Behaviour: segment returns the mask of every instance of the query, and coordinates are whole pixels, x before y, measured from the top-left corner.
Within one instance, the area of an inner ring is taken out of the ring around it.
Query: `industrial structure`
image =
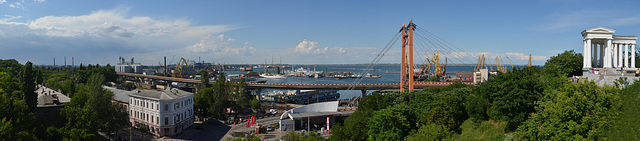
[[[119,57],[119,61],[117,65],[115,65],[115,71],[118,72],[134,73],[138,74],[142,74],[143,72],[143,66],[139,63],[134,63],[134,58],[132,57],[130,62],[126,62],[124,58],[123,57]]]

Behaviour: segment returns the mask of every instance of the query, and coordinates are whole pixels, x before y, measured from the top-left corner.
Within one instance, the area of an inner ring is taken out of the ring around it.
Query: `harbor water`
[[[340,64],[336,65],[289,65],[282,69],[290,70],[302,67],[307,70],[323,71],[324,73],[331,72],[351,72],[363,75],[367,73],[374,75],[380,75],[380,78],[362,78],[361,84],[386,83],[398,83],[400,80],[400,64],[380,64],[370,69],[365,69],[369,66],[366,64],[353,64],[345,65]],[[267,83],[277,83],[300,84],[353,84],[356,79],[355,78],[339,79],[328,77],[322,77],[318,78],[310,77],[288,77],[285,79],[265,79]],[[471,65],[451,65],[446,67],[446,74],[453,75],[458,72],[472,72],[475,66]],[[340,90],[340,99],[349,99],[349,98],[362,95],[360,90]],[[223,71],[227,74],[245,74],[248,72],[242,71]],[[264,72],[265,68],[253,68],[253,72]],[[261,93],[271,92],[275,89],[263,89]],[[273,68],[268,71],[274,73],[276,68]],[[371,91],[367,92],[371,94]]]

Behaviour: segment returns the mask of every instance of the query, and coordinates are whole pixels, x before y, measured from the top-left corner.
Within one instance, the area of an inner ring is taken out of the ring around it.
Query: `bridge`
[[[350,86],[352,89],[350,90],[360,90],[366,93],[366,90],[373,90],[396,89],[400,89],[400,83],[386,83],[364,84],[356,84],[355,86],[352,84],[299,84],[277,83],[263,83],[247,82],[247,87],[251,89],[261,89],[265,88],[282,89],[321,89],[344,90],[349,90]],[[117,72],[117,75],[124,77],[133,78],[134,80],[145,81],[145,79],[152,82],[160,80],[170,83],[173,82],[177,82],[189,84],[200,84],[201,80],[191,79],[170,77],[151,75],[137,74],[133,73]],[[448,86],[454,82],[418,82],[414,84],[414,87],[420,89],[430,87],[441,87]],[[472,85],[474,83],[464,82],[463,84]],[[216,83],[215,81],[211,81],[210,84]]]
[[[456,54],[464,51],[443,40],[435,35],[416,26],[411,20],[408,25],[403,24],[401,29],[396,34],[378,54],[371,62],[362,74],[366,74],[369,70],[373,70],[375,66],[381,59],[394,45],[399,40],[401,40],[401,78],[399,83],[388,83],[366,84],[361,84],[362,78],[357,78],[352,84],[300,84],[278,83],[257,83],[247,82],[248,89],[259,90],[264,88],[285,89],[321,89],[344,90],[361,90],[365,95],[367,90],[399,89],[401,91],[414,91],[414,89],[421,89],[429,87],[443,87],[452,84],[453,82],[414,81],[416,72],[414,67],[421,68],[420,73],[428,74],[432,73],[430,77],[439,77],[444,75],[447,59],[445,56],[444,65],[440,65],[439,56],[441,52],[455,57],[449,61],[458,61],[459,64],[472,64],[474,59],[464,55]],[[159,76],[151,75],[147,75],[119,72],[117,74],[124,77],[133,78],[137,81],[147,81],[151,80],[152,85],[159,80],[169,83],[174,82],[179,82],[189,84],[199,84],[200,80]],[[419,62],[426,62],[434,64],[432,70],[431,64],[417,65],[414,64],[414,36],[418,39],[415,44],[419,51],[417,58],[424,59]],[[432,54],[433,59],[426,58],[428,54]],[[476,83],[463,82],[463,84],[473,85]],[[212,84],[215,82],[209,82]]]

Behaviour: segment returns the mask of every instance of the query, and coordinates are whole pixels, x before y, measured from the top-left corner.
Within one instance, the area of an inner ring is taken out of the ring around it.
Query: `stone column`
[[[604,58],[604,44],[599,44],[600,48],[599,46],[599,61],[597,62],[601,62],[599,67],[604,68],[605,61],[603,60]]]
[[[618,48],[618,53],[617,58],[618,56],[617,63],[618,64],[617,67],[621,67],[622,65],[622,59],[623,51],[621,46],[619,45],[621,44],[616,44],[617,50]]]
[[[593,44],[591,44],[591,39],[587,39],[587,46],[588,50],[587,51],[587,55],[585,56],[589,57],[587,59],[587,68],[591,68],[592,67],[591,62],[593,62],[593,55],[590,54],[593,54]]]
[[[635,44],[631,44],[631,68],[635,68],[635,59],[636,55],[635,52],[636,52],[635,48]]]
[[[612,59],[613,61],[612,54],[612,39],[607,39],[606,45],[605,48],[605,58],[604,60],[606,61],[605,66],[605,68],[612,68]]]
[[[619,62],[618,53],[619,46],[616,45],[618,44],[613,44],[613,67],[617,67],[616,68],[620,66],[617,66],[621,64],[617,62]]]
[[[588,63],[591,63],[592,66],[595,67],[597,66],[595,65],[598,59],[598,44],[589,44],[591,45],[591,49],[594,51],[588,55],[591,55],[591,61]]]
[[[628,67],[629,66],[628,62],[629,64],[629,58],[628,51],[629,53],[628,47],[629,49],[629,44],[626,44],[626,46],[624,46],[625,51],[624,52],[624,66]]]
[[[587,42],[585,38],[583,41],[583,68],[587,68],[588,53]]]

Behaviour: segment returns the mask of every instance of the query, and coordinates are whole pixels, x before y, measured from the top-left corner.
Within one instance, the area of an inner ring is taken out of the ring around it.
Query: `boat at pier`
[[[259,76],[264,78],[271,79],[286,79],[286,77],[282,75],[278,74],[260,74]]]

